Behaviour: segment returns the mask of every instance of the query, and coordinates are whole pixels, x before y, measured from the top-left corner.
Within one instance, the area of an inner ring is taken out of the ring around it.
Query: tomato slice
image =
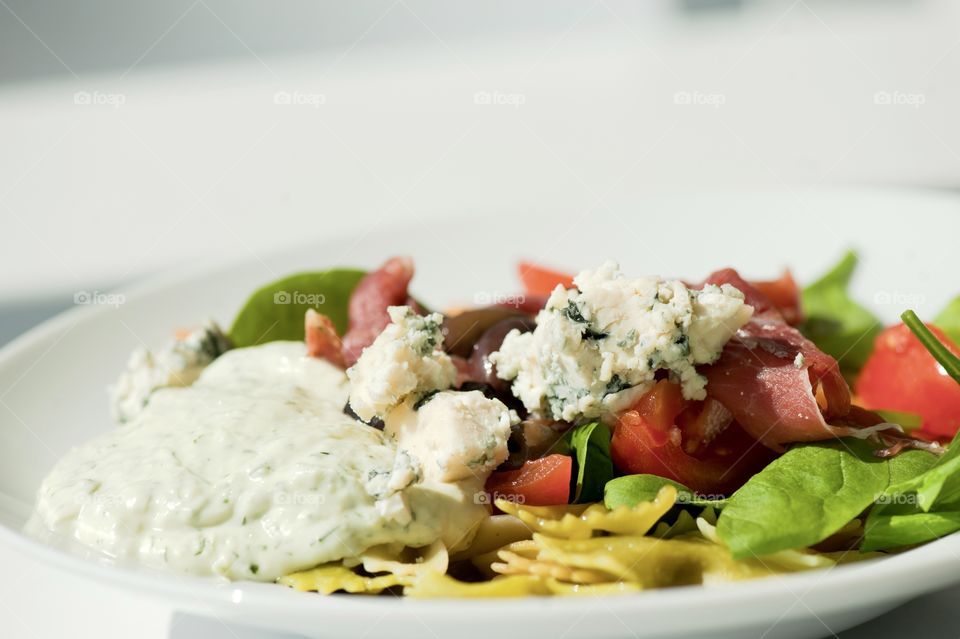
[[[486,490],[494,499],[501,498],[527,505],[542,506],[568,504],[572,472],[572,457],[559,454],[554,454],[538,459],[526,461],[518,470],[493,472],[486,482]]]
[[[518,273],[526,293],[535,296],[547,296],[555,289],[558,284],[566,288],[573,288],[573,276],[562,272],[550,269],[528,262],[521,261],[518,265]]]
[[[886,329],[876,339],[873,352],[855,382],[855,390],[860,402],[865,408],[908,412],[920,415],[922,419],[920,434],[942,439],[953,437],[960,428],[960,384],[953,380],[905,325],[899,324]],[[960,348],[939,329],[928,324],[928,328],[956,355],[960,356]]]
[[[663,379],[640,399],[634,407],[621,415],[615,428],[611,444],[611,455],[618,470],[626,474],[652,474],[678,481],[701,495],[727,495],[739,488],[745,481],[775,457],[774,453],[752,439],[735,423],[731,424],[712,441],[701,446],[686,446],[697,451],[696,455],[685,452],[685,431],[676,423],[680,414],[703,408],[683,399],[679,385]]]

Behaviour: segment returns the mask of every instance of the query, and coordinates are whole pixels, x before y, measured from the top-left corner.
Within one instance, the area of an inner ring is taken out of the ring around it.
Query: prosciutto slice
[[[342,352],[342,344],[331,319],[327,316],[319,313],[312,308],[307,310],[305,317],[305,339],[308,356],[324,359],[342,369],[346,367]]]
[[[348,310],[349,323],[347,331],[343,338],[342,351],[346,367],[356,362],[365,347],[366,349],[390,322],[387,307],[399,305],[411,305],[418,313],[421,309],[408,295],[408,287],[414,273],[413,261],[408,257],[393,257],[386,261],[380,268],[365,275],[360,281],[351,295]]]
[[[758,289],[747,282],[732,268],[713,273],[706,281],[711,284],[730,284],[743,292],[747,303],[755,308],[754,316],[727,344],[717,362],[700,370],[708,379],[707,394],[722,404],[747,433],[769,448],[781,452],[787,443],[823,440],[852,434],[858,429],[848,426],[831,425],[828,421],[845,417],[850,410],[851,394],[835,359],[821,351],[795,328],[788,325],[774,303]],[[817,402],[817,390],[822,392],[824,407]]]

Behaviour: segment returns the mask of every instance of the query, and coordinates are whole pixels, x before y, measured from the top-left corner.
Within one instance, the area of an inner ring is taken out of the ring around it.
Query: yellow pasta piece
[[[590,584],[601,583],[613,581],[610,575],[595,570],[575,568],[560,563],[525,557],[508,551],[500,551],[499,556],[502,561],[491,564],[491,569],[499,574],[510,575],[521,575],[525,574],[553,579],[558,581],[571,583]]]
[[[637,584],[626,582],[615,582],[595,584],[575,584],[565,583],[552,579],[545,579],[544,583],[553,595],[565,596],[586,595],[590,595],[594,596],[631,593],[640,591],[643,589]]]
[[[523,522],[513,515],[505,514],[491,516],[482,521],[471,544],[467,549],[452,556],[451,561],[469,560],[492,552],[494,553],[501,548],[517,541],[528,540],[532,537],[532,530]]]
[[[601,504],[593,504],[578,514],[563,511],[558,507],[529,507],[503,500],[496,500],[497,507],[507,513],[516,517],[534,532],[546,534],[553,537],[571,539],[589,539],[595,531],[604,531],[617,534],[645,535],[676,502],[677,492],[673,486],[665,485],[653,501],[641,503],[632,508],[625,506],[611,511]]]
[[[444,574],[430,572],[419,575],[413,583],[404,589],[404,594],[411,597],[426,598],[493,598],[516,597],[536,595],[548,595],[552,592],[542,578],[527,575],[505,576],[495,578],[489,581],[471,583],[459,581]]]
[[[596,570],[610,574],[615,580],[635,583],[646,589],[682,585],[691,585],[720,580],[727,581],[769,574],[774,572],[761,565],[735,561],[726,548],[701,539],[659,539],[651,537],[629,536],[598,537],[585,540],[561,540],[535,534],[535,539],[542,547],[540,558],[575,567]]]
[[[447,571],[449,563],[448,553],[445,546],[440,540],[422,549],[418,549],[412,561],[404,562],[398,555],[391,553],[389,548],[376,547],[365,552],[361,557],[364,570],[370,573],[378,573],[385,572],[401,576],[414,576],[424,571],[430,571],[443,573]]]
[[[470,561],[481,573],[490,578],[494,577],[497,573],[492,568],[492,564],[500,561],[499,552],[504,551],[513,552],[525,557],[535,558],[540,549],[532,539],[528,539],[509,544],[501,548],[497,548],[489,552],[473,557]]]
[[[842,564],[853,563],[870,559],[877,559],[887,557],[887,553],[875,552],[845,551],[838,551],[836,552],[822,553],[822,555],[834,561],[839,565]]]
[[[327,565],[284,576],[278,579],[278,583],[302,591],[313,591],[326,595],[339,591],[355,594],[363,593],[372,594],[380,593],[387,588],[400,585],[405,585],[411,582],[411,578],[399,575],[389,574],[371,577],[362,576],[341,565]]]

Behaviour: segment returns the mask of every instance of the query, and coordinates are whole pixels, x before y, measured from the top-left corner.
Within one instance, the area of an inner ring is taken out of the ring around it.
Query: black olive
[[[349,401],[344,405],[343,413],[360,422],[382,431],[384,427],[384,421],[380,418],[375,416],[369,421],[362,420],[354,411],[350,405]]]
[[[529,317],[524,313],[514,308],[503,306],[490,306],[466,311],[453,317],[445,317],[443,321],[444,349],[447,353],[465,358],[469,357],[475,344],[492,326],[505,319],[517,317]]]
[[[527,419],[512,427],[508,445],[509,457],[497,470],[515,470],[521,467],[526,461],[539,458],[547,455],[554,451],[555,446],[573,425],[567,422],[539,419]]]
[[[488,328],[474,345],[468,361],[470,376],[472,380],[488,384],[499,394],[508,391],[510,384],[497,377],[493,365],[488,361],[488,356],[499,349],[506,335],[512,330],[516,329],[522,332],[532,331],[535,327],[535,321],[531,317],[524,315],[502,319]]]

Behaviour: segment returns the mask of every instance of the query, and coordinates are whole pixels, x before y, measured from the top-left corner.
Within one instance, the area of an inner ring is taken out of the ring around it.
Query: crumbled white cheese
[[[176,339],[162,349],[155,352],[142,348],[135,350],[128,360],[127,367],[115,384],[109,389],[111,413],[116,422],[125,423],[137,416],[146,405],[155,390],[166,387],[183,387],[191,385],[211,362],[232,347],[229,340],[217,324],[211,321],[204,326]]]
[[[510,332],[498,352],[490,356],[500,378],[513,381],[512,391],[530,412],[572,422],[580,418],[594,418],[639,396],[653,385],[656,371],[663,368],[680,384],[687,399],[704,399],[706,380],[694,370],[696,365],[714,362],[727,341],[752,316],[753,308],[745,304],[743,294],[731,285],[705,285],[702,290],[690,290],[681,282],[650,277],[624,278],[614,262],[606,262],[599,270],[582,272],[574,279],[575,289],[556,288],[537,318],[537,328],[531,333]]]
[[[398,460],[405,453],[419,465],[421,480],[447,482],[476,478],[481,484],[492,471],[506,460],[508,453],[507,445],[512,423],[518,421],[516,415],[497,399],[488,399],[479,391],[445,391],[434,394],[418,404],[409,399],[389,413],[385,421],[384,433],[395,439],[400,453]]]
[[[385,417],[388,412],[409,397],[417,398],[431,391],[448,389],[456,382],[456,370],[449,356],[440,350],[443,338],[441,328],[442,316],[436,313],[425,316],[417,315],[410,307],[398,306],[388,308],[392,322],[381,333],[371,345],[364,349],[356,364],[346,372],[351,383],[350,406],[361,419],[368,421],[375,417]]]
[[[802,352],[798,352],[794,360],[794,366],[798,369],[803,369],[806,363],[805,358]]]

